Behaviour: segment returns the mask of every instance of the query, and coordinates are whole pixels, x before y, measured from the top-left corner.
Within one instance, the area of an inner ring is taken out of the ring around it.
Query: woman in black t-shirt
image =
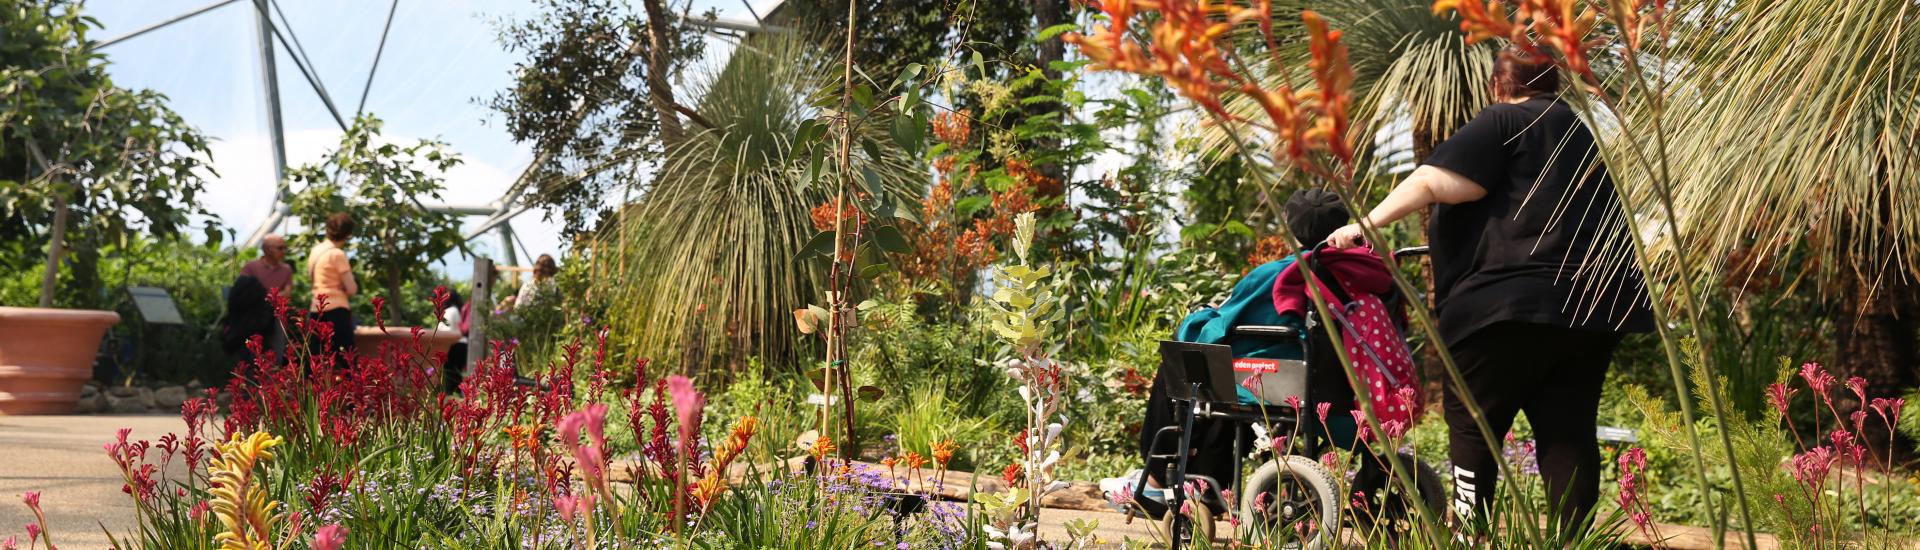
[[[1437,309],[1437,328],[1496,437],[1506,434],[1518,413],[1525,412],[1535,432],[1539,466],[1564,534],[1585,528],[1598,496],[1599,451],[1595,437],[1596,413],[1606,370],[1621,333],[1651,329],[1640,274],[1628,258],[1621,210],[1589,129],[1557,95],[1558,71],[1548,62],[1509,48],[1496,59],[1491,86],[1495,101],[1443,143],[1363,221],[1381,227],[1432,204],[1430,239]],[[1444,402],[1455,480],[1454,515],[1461,520],[1481,519],[1495,492],[1498,466],[1486,439],[1449,383]],[[1362,239],[1358,223],[1341,228],[1328,238],[1335,247],[1357,247]]]

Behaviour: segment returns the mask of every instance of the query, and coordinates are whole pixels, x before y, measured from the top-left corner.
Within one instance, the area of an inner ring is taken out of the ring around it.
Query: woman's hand
[[[1364,234],[1359,224],[1349,224],[1336,230],[1327,237],[1327,242],[1331,247],[1342,249],[1360,247],[1364,242]]]

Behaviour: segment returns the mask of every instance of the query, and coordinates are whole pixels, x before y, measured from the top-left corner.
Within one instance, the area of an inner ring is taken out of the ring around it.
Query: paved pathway
[[[178,415],[89,416],[0,416],[0,540],[16,535],[24,546],[26,525],[34,519],[20,498],[25,491],[41,491],[41,502],[57,545],[64,550],[102,549],[109,547],[102,526],[120,536],[132,528],[132,501],[119,490],[123,485],[120,472],[103,451],[103,445],[113,439],[117,428],[133,428],[132,439],[155,439],[164,434],[185,429]]]

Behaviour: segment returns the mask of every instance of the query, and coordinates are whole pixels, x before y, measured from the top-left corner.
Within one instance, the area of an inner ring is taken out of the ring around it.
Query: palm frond
[[[1656,122],[1666,141],[1666,166],[1659,165],[1651,143],[1610,139],[1603,146],[1622,188],[1642,218],[1665,221],[1653,179],[1666,172],[1680,229],[1687,238],[1691,261],[1681,258],[1670,239],[1655,239],[1648,272],[1667,281],[1708,282],[1753,274],[1728,263],[1734,257],[1784,258],[1796,253],[1810,259],[1788,275],[1838,275],[1847,270],[1876,285],[1886,276],[1920,276],[1920,186],[1920,6],[1901,0],[1826,3],[1713,2],[1674,13],[1674,44],[1650,55],[1671,85],[1656,104],[1652,95],[1630,95],[1622,111],[1628,135],[1653,136]]]
[[[784,365],[800,341],[789,311],[824,299],[822,264],[795,258],[817,231],[811,226],[810,209],[831,199],[831,185],[810,185],[805,176],[810,158],[793,141],[803,122],[820,115],[818,98],[836,88],[839,69],[811,43],[792,37],[764,37],[744,43],[699,95],[697,113],[714,125],[668,147],[668,156],[638,200],[622,208],[614,228],[601,236],[595,272],[612,279],[610,324],[616,334],[630,335],[633,352],[660,360],[703,362],[708,353],[740,360],[753,355]],[[878,174],[895,205],[916,198],[924,171],[898,150],[883,149],[879,159],[855,152],[853,172]],[[885,125],[866,124],[858,132]]]

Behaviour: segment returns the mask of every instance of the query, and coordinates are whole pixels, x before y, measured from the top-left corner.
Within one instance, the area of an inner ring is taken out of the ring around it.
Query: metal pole
[[[219,0],[204,6],[163,21],[97,43],[94,48],[104,48],[164,27],[174,24],[237,1],[238,0]]]
[[[468,347],[463,379],[472,379],[480,357],[491,353],[489,342],[486,336],[486,325],[492,311],[491,294],[494,267],[490,259],[483,256],[476,256],[473,263],[472,291],[469,303],[470,314],[468,318]]]
[[[507,264],[513,266],[519,266],[520,262],[518,260],[513,241],[513,233],[510,224],[502,224],[498,226],[498,233],[503,251],[503,256]],[[519,272],[515,271],[509,276],[514,283],[519,283]]]
[[[284,217],[284,207],[289,191],[286,175],[286,153],[280,101],[277,85],[277,75],[273,45],[272,28],[263,0],[252,0],[256,7],[257,40],[261,54],[262,77],[269,137],[274,168],[275,193],[268,217],[249,238],[246,244],[248,248],[257,247],[265,236],[277,230]]]
[[[380,63],[384,50],[384,46],[390,31],[399,0],[391,0],[390,8],[376,51],[374,58],[363,88],[362,95],[355,110],[356,120],[364,111],[364,106],[370,92],[370,88]]]

